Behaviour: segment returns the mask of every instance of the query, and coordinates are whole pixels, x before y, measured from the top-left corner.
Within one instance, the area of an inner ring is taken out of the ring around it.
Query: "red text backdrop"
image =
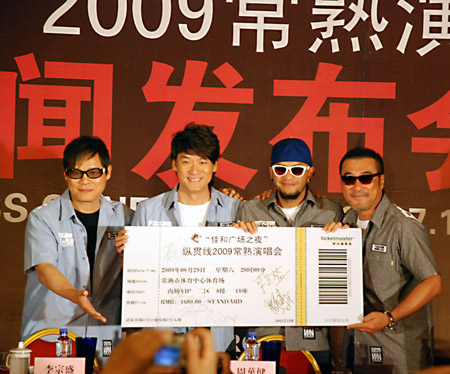
[[[449,28],[444,24],[449,1],[332,0],[299,1],[199,0],[146,1],[132,0],[51,0],[43,2],[5,0],[0,7],[0,158],[0,228],[6,243],[2,247],[1,278],[1,307],[0,350],[15,346],[18,339],[25,277],[23,273],[23,235],[29,211],[66,188],[62,177],[61,154],[66,143],[80,134],[94,134],[103,138],[111,151],[113,172],[106,194],[133,207],[143,198],[162,192],[177,183],[168,159],[171,135],[191,121],[213,125],[220,139],[223,153],[216,179],[216,186],[234,186],[248,198],[272,185],[267,170],[271,147],[277,140],[291,136],[302,137],[312,147],[316,173],[312,186],[314,190],[344,203],[339,192],[338,162],[348,148],[363,144],[383,153],[386,165],[386,191],[395,203],[413,213],[428,227],[433,247],[443,274],[444,292],[435,302],[436,345],[440,353],[450,355],[450,329],[447,319],[450,305],[448,243],[450,232],[450,117]]]

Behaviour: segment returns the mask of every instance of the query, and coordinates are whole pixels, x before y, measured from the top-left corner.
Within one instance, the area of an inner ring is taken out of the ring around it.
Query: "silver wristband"
[[[389,311],[385,311],[384,314],[388,316],[389,321],[388,325],[384,328],[387,329],[393,330],[395,327],[396,323],[394,318],[391,312]]]

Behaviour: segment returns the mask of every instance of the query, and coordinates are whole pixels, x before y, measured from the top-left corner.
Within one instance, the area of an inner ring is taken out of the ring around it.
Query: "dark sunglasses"
[[[380,173],[372,174],[364,174],[359,176],[341,175],[341,179],[344,184],[349,186],[350,185],[355,185],[357,179],[361,184],[366,185],[371,184],[374,177],[382,175],[384,173],[378,172]]]
[[[80,179],[82,178],[85,173],[89,179],[96,179],[101,177],[106,170],[105,168],[93,168],[86,171],[84,171],[77,169],[74,168],[66,170],[66,174],[69,178],[74,179]]]
[[[274,164],[276,165],[272,165],[272,169],[275,175],[279,177],[285,176],[289,170],[291,174],[296,177],[302,177],[306,170],[310,169],[310,166],[302,165],[298,165],[287,167],[289,166],[285,166]]]

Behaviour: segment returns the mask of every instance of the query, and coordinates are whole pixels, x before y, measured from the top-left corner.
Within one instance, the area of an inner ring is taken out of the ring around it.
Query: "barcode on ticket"
[[[331,249],[319,249],[318,270],[319,300],[319,304],[348,304],[348,267],[347,248],[335,248]]]

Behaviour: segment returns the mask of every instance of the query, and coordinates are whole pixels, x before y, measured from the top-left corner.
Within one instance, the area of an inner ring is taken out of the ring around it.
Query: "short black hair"
[[[109,152],[104,142],[100,138],[91,136],[81,136],[74,139],[65,147],[63,157],[63,166],[65,171],[75,167],[76,164],[81,160],[88,159],[93,157],[98,154],[103,167],[107,170],[110,164],[111,165]]]
[[[191,154],[203,157],[209,159],[214,165],[220,157],[220,146],[218,137],[213,132],[212,127],[191,122],[183,130],[176,133],[172,139],[171,148],[171,159],[176,161],[178,154],[183,153]]]
[[[340,162],[339,169],[340,175],[342,172],[342,168],[344,161],[348,159],[361,158],[370,158],[374,159],[379,173],[384,174],[384,165],[382,157],[375,151],[371,149],[367,148],[358,147],[350,150],[344,155]]]

